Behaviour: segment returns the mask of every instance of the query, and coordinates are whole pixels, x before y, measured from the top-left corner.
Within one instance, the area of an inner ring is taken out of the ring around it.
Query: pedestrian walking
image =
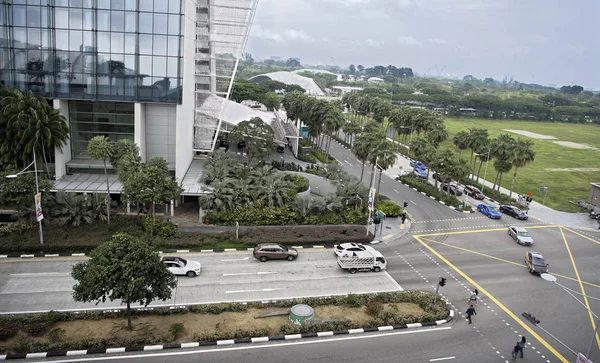
[[[511,353],[512,357],[512,360],[516,360],[518,353],[520,350],[520,342],[518,341],[514,347]]]
[[[526,340],[525,336],[522,336],[521,341],[520,340],[519,345],[520,357],[523,358],[523,354],[524,348],[526,344]]]
[[[471,294],[468,301],[468,304],[472,304],[477,305],[478,299],[478,291],[479,290],[475,289],[471,291]]]
[[[467,318],[470,325],[472,322],[472,315],[477,315],[476,311],[473,305],[471,304],[469,308],[468,308],[466,312]]]

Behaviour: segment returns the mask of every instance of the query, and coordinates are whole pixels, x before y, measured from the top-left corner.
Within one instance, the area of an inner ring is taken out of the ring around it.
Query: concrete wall
[[[138,145],[141,159],[142,158],[142,162],[146,162],[146,109],[145,104],[141,103],[135,103],[134,108],[134,142]]]
[[[147,160],[157,156],[163,157],[171,167],[176,167],[176,128],[178,120],[176,111],[178,106],[167,104],[144,104],[145,112],[145,155]],[[140,145],[140,151],[142,150]]]
[[[58,180],[66,174],[66,163],[71,160],[71,144],[69,139],[66,144],[62,149],[55,148],[55,178]],[[53,99],[53,104],[54,108],[58,110],[61,115],[65,117],[67,125],[70,125],[69,118],[69,109],[68,100]]]

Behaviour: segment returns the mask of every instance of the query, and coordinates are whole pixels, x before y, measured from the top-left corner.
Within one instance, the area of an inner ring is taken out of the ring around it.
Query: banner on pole
[[[370,188],[368,200],[368,207],[371,212],[374,210],[374,199],[376,191],[376,189],[374,188]]]
[[[41,193],[37,193],[35,196],[35,203],[36,217],[38,223],[44,219],[41,203]]]

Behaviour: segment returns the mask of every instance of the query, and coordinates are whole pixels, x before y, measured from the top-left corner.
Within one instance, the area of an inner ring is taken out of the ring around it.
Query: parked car
[[[375,251],[375,249],[369,246],[365,246],[359,243],[343,243],[338,245],[334,248],[334,254],[338,257],[347,257],[352,256],[354,252],[369,250],[371,251]]]
[[[527,214],[516,207],[507,205],[500,205],[499,210],[500,212],[511,216],[520,220],[528,220],[528,216]]]
[[[463,194],[456,185],[452,184],[447,184],[447,183],[442,185],[442,189],[443,191],[447,191],[449,185],[450,191],[449,189],[449,193],[453,195],[460,196]]]
[[[284,153],[285,149],[283,145],[277,145],[276,150],[279,153]]]
[[[541,253],[531,251],[527,251],[525,258],[525,263],[530,273],[539,275],[543,273],[548,273],[548,265],[545,260]]]
[[[477,200],[483,200],[485,197],[481,191],[476,187],[468,185],[464,187],[463,192],[469,196]]]
[[[166,265],[168,270],[175,275],[184,275],[190,277],[194,277],[201,273],[201,264],[196,261],[187,260],[180,257],[168,257],[166,256],[162,258],[163,263]]]
[[[485,204],[480,204],[476,207],[481,213],[490,218],[495,219],[501,219],[501,214],[494,206]]]
[[[509,226],[508,229],[508,233],[518,244],[522,245],[531,246],[533,243],[533,239],[527,230],[521,227],[517,226]]]
[[[286,259],[289,261],[295,260],[298,256],[297,250],[280,244],[268,243],[258,244],[258,245],[254,247],[253,254],[254,258],[258,258],[261,262],[265,262],[270,259]]]
[[[410,166],[414,168],[415,169],[422,170],[427,169],[427,166],[421,162],[419,161],[410,161]]]
[[[432,176],[433,178],[439,182],[446,183],[450,182],[450,179],[441,178],[443,177],[440,174],[436,173],[435,172]]]

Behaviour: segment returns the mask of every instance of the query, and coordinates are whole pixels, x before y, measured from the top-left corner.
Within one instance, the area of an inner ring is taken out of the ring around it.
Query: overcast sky
[[[479,78],[490,77],[500,80],[507,76],[522,82],[561,85],[579,84],[587,88],[600,89],[600,0],[260,0],[246,51],[262,59],[277,55],[284,59],[297,56],[303,64],[334,64],[344,67],[361,64],[367,67],[379,64],[411,67],[421,75],[447,75],[459,77],[469,74]]]

